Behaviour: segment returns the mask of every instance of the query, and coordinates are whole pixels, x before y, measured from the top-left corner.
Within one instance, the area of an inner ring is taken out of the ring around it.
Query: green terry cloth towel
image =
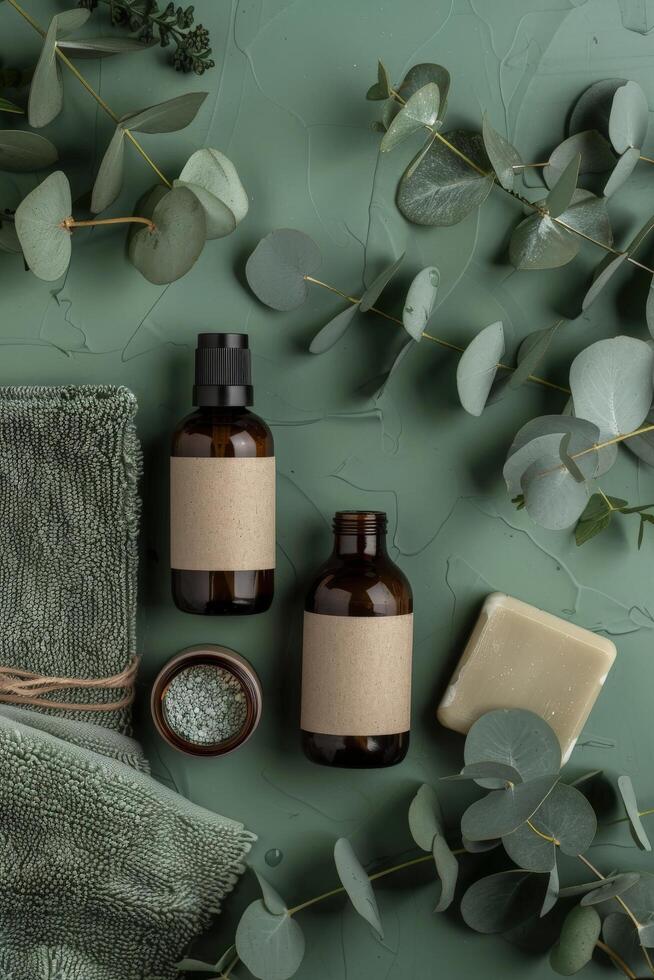
[[[49,676],[103,679],[121,673],[136,653],[137,536],[139,513],[137,485],[141,467],[141,453],[134,425],[136,399],[128,389],[108,386],[0,387],[0,666],[18,668]],[[125,690],[67,689],[49,700],[84,703],[119,701]],[[130,711],[124,710],[69,715],[128,732]]]
[[[121,734],[92,724],[38,714],[24,708],[0,706],[0,977],[13,980],[180,980],[175,965],[183,956],[191,940],[206,927],[244,868],[243,861],[255,837],[238,824],[194,805],[149,777],[138,744]]]

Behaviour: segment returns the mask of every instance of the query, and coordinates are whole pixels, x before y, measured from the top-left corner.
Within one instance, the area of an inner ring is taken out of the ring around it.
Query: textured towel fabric
[[[136,399],[126,388],[83,386],[78,387],[0,387],[0,665],[18,667],[48,675],[93,678],[111,676],[123,670],[135,653],[138,506],[137,485],[142,460],[134,426]],[[124,690],[69,690],[55,694],[51,699],[91,703],[120,700]],[[130,710],[85,714],[94,723],[129,731]]]
[[[14,980],[175,980],[180,977],[175,968],[193,937],[203,930],[237,880],[254,837],[237,823],[215,815],[191,803],[119,759],[137,760],[139,747],[130,739],[89,723],[55,719],[20,708],[0,708],[0,976]]]

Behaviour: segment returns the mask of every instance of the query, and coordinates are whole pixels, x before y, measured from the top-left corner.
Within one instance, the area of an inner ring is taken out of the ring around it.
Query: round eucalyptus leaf
[[[499,789],[504,788],[507,783],[517,783],[522,782],[520,775],[514,767],[496,762],[480,762],[464,766],[460,773],[442,778],[446,781],[474,780],[488,788]]]
[[[248,970],[259,980],[288,980],[300,967],[305,951],[305,940],[301,929],[295,919],[287,914],[279,915],[270,913],[262,900],[257,900],[246,908],[238,924],[235,940],[237,953]]]
[[[223,202],[233,215],[237,224],[241,222],[248,212],[249,201],[234,164],[220,151],[210,148],[203,148],[193,153],[180,173],[180,180],[200,187]]]
[[[588,191],[577,188],[574,192],[571,205],[556,219],[536,213],[526,218],[514,229],[509,246],[509,257],[514,267],[522,269],[543,269],[560,267],[571,261],[578,253],[582,239],[572,232],[576,230],[608,245],[612,244],[612,234],[605,201]],[[539,202],[539,207],[544,207],[546,202]]]
[[[63,172],[57,170],[25,197],[16,210],[15,227],[28,266],[38,277],[47,281],[56,281],[67,271],[71,255],[71,232],[61,224],[71,215],[72,205],[69,181]]]
[[[484,113],[482,133],[485,149],[496,176],[502,186],[509,191],[513,190],[515,174],[515,167],[522,166],[522,160],[517,150],[500,134],[492,127],[488,120],[487,114]]]
[[[260,301],[271,308],[282,311],[288,311],[303,305],[308,295],[307,275],[312,275],[320,268],[321,256],[319,248],[311,238],[303,233],[292,229],[280,229],[272,232],[260,241],[246,263],[245,273],[249,286]]]
[[[339,878],[355,910],[372,926],[379,938],[383,939],[383,929],[373,889],[367,874],[358,859],[349,841],[344,838],[338,838],[334,848],[334,858]]]
[[[623,894],[635,885],[639,880],[641,876],[637,873],[623,873],[614,877],[610,880],[606,880],[597,887],[585,893],[581,900],[581,906],[598,904]]]
[[[459,360],[456,377],[459,398],[464,409],[471,415],[480,416],[486,404],[498,367],[505,350],[503,325],[500,320],[483,329],[470,343]]]
[[[445,112],[451,79],[447,69],[439,65],[431,63],[419,63],[411,68],[407,73],[400,86],[399,93],[405,101],[427,84],[433,83],[438,86],[440,97],[439,119],[443,119]]]
[[[267,910],[274,915],[284,915],[288,910],[284,901],[273,887],[260,873],[255,870],[255,875],[261,889],[263,902]]]
[[[409,168],[400,181],[397,196],[397,207],[409,221],[422,225],[448,226],[458,223],[469,213],[480,206],[488,196],[494,184],[494,176],[480,135],[463,131],[455,131],[447,134],[447,139],[485,172],[480,173],[439,141],[433,142],[418,165]]]
[[[189,125],[193,120],[207,96],[207,92],[189,92],[161,103],[156,104],[138,112],[123,116],[120,121],[124,129],[148,134],[178,131]]]
[[[117,198],[122,188],[124,167],[124,131],[121,126],[117,126],[101,162],[92,192],[91,205],[91,213],[99,213],[111,205]]]
[[[521,487],[524,498],[525,509],[534,522],[549,530],[562,530],[574,525],[585,509],[590,495],[589,485],[585,482],[578,482],[561,461],[561,454],[545,454],[525,470],[521,479]],[[582,458],[584,465],[594,474],[597,467],[597,452],[591,451]]]
[[[630,967],[636,976],[647,976],[649,972],[640,943],[638,932],[627,915],[617,911],[611,911],[605,917],[602,924],[602,935],[604,940]],[[611,910],[616,908],[615,902],[611,902]]]
[[[380,144],[381,151],[386,152],[392,149],[415,133],[435,126],[439,116],[440,96],[438,86],[434,83],[429,83],[412,95],[397,115],[393,119]]]
[[[545,840],[537,834],[525,823],[512,832],[502,838],[502,843],[508,856],[520,868],[530,871],[541,873],[549,873],[554,868],[556,861],[556,846],[553,842]]]
[[[511,859],[521,867],[534,871],[550,871],[554,864],[556,849],[556,843],[544,839],[544,837],[554,838],[563,853],[574,856],[584,853],[593,842],[597,827],[597,823],[594,811],[587,799],[573,786],[559,782],[530,819],[536,831],[525,823],[513,833],[502,838],[502,842]]]
[[[613,99],[616,91],[626,84],[626,80],[617,78],[598,81],[585,90],[574,107],[570,116],[568,130],[570,135],[589,130],[597,130],[602,135],[608,138],[609,121]]]
[[[563,214],[571,205],[576,188],[582,156],[578,153],[572,157],[556,182],[551,189],[546,199],[546,207],[551,218],[556,218]]]
[[[51,22],[31,81],[28,103],[28,122],[34,128],[42,128],[59,115],[63,104],[63,88],[61,73],[56,54],[57,28],[57,16]]]
[[[170,189],[158,202],[152,212],[151,219],[155,226],[154,230],[142,225],[131,235],[128,248],[130,260],[148,281],[160,285],[176,281],[189,271],[201,253],[206,239],[206,224],[204,210],[198,200],[192,192],[183,187]]]
[[[654,874],[641,872],[638,881],[629,889],[628,906],[641,923],[650,921],[654,914]],[[599,911],[603,914],[609,914],[615,911],[617,907],[615,901],[611,900],[603,904]]]
[[[227,205],[217,197],[199,185],[179,180],[173,180],[173,187],[186,187],[195,195],[204,209],[208,240],[222,238],[232,233],[236,227],[236,220],[234,215]]]
[[[437,795],[431,786],[423,784],[416,793],[409,807],[408,817],[410,832],[416,844],[423,850],[428,852],[432,851],[433,842],[435,837],[443,834],[443,820],[441,808]]]
[[[620,155],[630,148],[641,148],[646,137],[649,119],[649,112],[647,100],[641,87],[635,81],[630,81],[617,89],[614,95],[609,120],[609,137],[614,148]]]
[[[600,917],[594,908],[577,906],[568,913],[564,922],[559,941],[553,948],[550,954],[550,965],[555,972],[564,976],[570,976],[578,972],[591,960],[596,943],[600,936],[602,925]]]
[[[58,160],[58,152],[56,148],[50,141],[39,135],[28,131],[14,130],[1,130],[0,135],[0,170],[15,172],[30,172],[48,168]]]
[[[486,713],[473,724],[467,735],[464,748],[464,760],[466,765],[482,762],[493,761],[511,766],[516,769],[525,782],[539,776],[558,773],[561,762],[561,752],[558,740],[550,726],[533,712],[521,709],[498,709]]]
[[[562,888],[560,892],[561,897],[575,897],[580,895],[584,896],[605,889],[609,890],[609,886],[612,886],[611,893],[620,894],[622,890],[626,890],[636,884],[640,877],[638,873],[622,873],[624,874],[611,875],[604,878]],[[614,895],[604,893],[601,900],[606,901]],[[594,904],[592,901],[585,904]]]
[[[457,858],[451,851],[444,837],[439,835],[434,838],[432,851],[437,873],[441,883],[441,894],[434,911],[439,912],[446,910],[453,902],[458,876],[459,868]]]
[[[509,493],[514,496],[521,492],[521,481],[524,474],[531,465],[545,455],[557,455],[563,434],[570,433],[571,439],[568,450],[573,454],[590,448],[599,441],[600,433],[598,427],[585,419],[578,419],[572,416],[542,416],[529,421],[517,433],[510,448],[503,472]],[[588,476],[592,475],[590,465],[592,452],[582,458],[589,467]]]
[[[586,293],[582,302],[582,311],[585,311],[594,301],[607,284],[622,265],[628,256],[626,252],[616,256],[608,254],[605,258],[599,265],[592,283],[590,287]]]
[[[430,318],[434,308],[440,282],[440,274],[438,269],[432,265],[421,270],[415,277],[410,286],[406,297],[402,315],[403,326],[412,339],[417,342],[421,340],[423,332]]]
[[[525,921],[540,912],[547,887],[547,879],[542,875],[535,875],[525,871],[517,870],[503,872],[483,878],[473,883],[464,894],[461,904],[461,914],[467,925],[476,931],[487,934],[503,933]]]
[[[639,807],[631,779],[628,775],[621,775],[618,779],[618,788],[635,837],[642,849],[648,851],[652,850],[650,841],[640,818]]]
[[[325,324],[312,340],[308,350],[314,354],[321,354],[332,348],[341,338],[345,334],[354,318],[359,310],[359,304],[355,304],[348,307]]]
[[[549,327],[534,332],[526,337],[521,344],[517,358],[518,364],[516,368],[509,376],[507,380],[508,389],[515,389],[526,383],[536,370],[539,364],[547,352],[558,330],[564,321],[557,321]]]
[[[374,305],[386,286],[391,280],[400,266],[404,258],[404,251],[398,258],[380,272],[378,276],[374,279],[370,286],[366,288],[359,302],[359,307],[362,312],[368,312]]]
[[[487,795],[474,803],[464,812],[461,823],[461,832],[468,840],[487,840],[506,836],[515,830],[534,813],[556,784],[557,776],[548,775],[538,777],[503,790],[490,791]]]
[[[589,420],[599,427],[601,438],[631,432],[641,425],[651,407],[654,390],[653,378],[654,368],[654,352],[648,343],[630,337],[621,336],[596,342],[585,349],[574,359],[570,371],[570,384],[576,415]]]
[[[588,173],[602,173],[611,169],[615,162],[615,156],[607,139],[595,130],[588,130],[583,132],[576,133],[562,142],[551,154],[547,165],[543,170],[543,177],[548,187],[552,188],[559,178],[566,167],[576,154],[580,154],[581,158],[579,173],[583,174]]]
[[[628,148],[618,159],[604,187],[603,193],[606,198],[610,198],[628,178],[635,168],[640,158],[640,151],[636,148]]]

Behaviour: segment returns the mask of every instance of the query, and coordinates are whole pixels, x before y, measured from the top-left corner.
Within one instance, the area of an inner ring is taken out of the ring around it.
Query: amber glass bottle
[[[389,557],[386,548],[386,513],[352,511],[336,513],[334,521],[334,552],[320,570],[307,595],[305,606],[302,681],[302,745],[309,760],[326,765],[353,768],[385,767],[401,762],[409,747],[413,608],[412,591],[405,576]]]
[[[173,601],[185,612],[209,615],[242,615],[262,612],[269,608],[273,598],[275,554],[275,469],[273,437],[266,423],[246,407],[253,402],[247,334],[199,334],[193,402],[198,409],[181,421],[173,435],[171,453],[171,556]]]

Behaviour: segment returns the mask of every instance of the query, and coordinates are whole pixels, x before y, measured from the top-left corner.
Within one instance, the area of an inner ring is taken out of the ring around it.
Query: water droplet
[[[283,859],[283,852],[278,848],[274,848],[267,851],[265,855],[265,860],[268,865],[272,867],[275,867],[279,865]]]

